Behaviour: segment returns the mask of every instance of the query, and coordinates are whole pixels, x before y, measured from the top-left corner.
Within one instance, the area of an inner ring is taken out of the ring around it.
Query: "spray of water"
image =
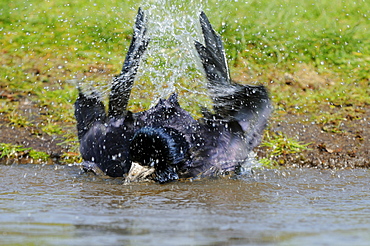
[[[179,94],[180,103],[184,108],[193,113],[197,111],[198,106],[209,107],[210,101],[207,95],[205,78],[203,74],[202,67],[194,46],[194,40],[203,41],[199,21],[199,14],[203,7],[202,1],[185,1],[153,0],[142,2],[142,8],[146,13],[148,20],[148,32],[151,40],[145,56],[140,66],[131,96],[133,103],[145,103],[141,106],[145,109],[157,103],[158,99],[163,98],[168,98],[170,94],[175,92]]]
[[[182,1],[172,0],[152,0],[150,1],[144,1],[139,5],[145,12],[148,28],[148,35],[150,38],[150,43],[141,61],[131,94],[128,109],[134,112],[146,110],[155,105],[160,98],[167,98],[173,93],[178,93],[181,106],[197,118],[200,112],[200,107],[204,107],[210,109],[212,104],[207,92],[205,74],[204,76],[203,67],[196,51],[194,44],[195,40],[203,42],[203,37],[199,21],[199,14],[207,4],[205,1],[199,0]],[[98,96],[106,98],[109,93],[112,77],[110,76],[105,79],[88,77],[84,78],[79,85],[87,95]],[[136,5],[132,11],[137,11]]]

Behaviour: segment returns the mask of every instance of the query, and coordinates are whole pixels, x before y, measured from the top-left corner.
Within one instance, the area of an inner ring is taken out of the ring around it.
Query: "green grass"
[[[304,150],[307,150],[307,146],[311,143],[302,143],[286,136],[281,132],[274,133],[270,134],[267,130],[265,136],[265,141],[261,145],[265,147],[267,153],[265,158],[261,158],[260,161],[264,166],[270,168],[285,164],[285,159],[283,158],[287,155],[299,153]]]
[[[31,158],[33,162],[40,163],[45,163],[49,160],[50,156],[46,153],[42,151],[38,151],[31,148],[26,148],[20,145],[8,144],[4,143],[0,143],[0,159],[6,159]]]
[[[32,148],[29,152],[29,156],[34,160],[40,162],[46,162],[50,157],[47,153],[40,151],[32,150]]]
[[[200,7],[205,11],[214,27],[223,37],[231,71],[237,81],[244,83],[260,83],[268,86],[275,108],[274,118],[278,120],[284,113],[311,114],[319,124],[331,118],[342,119],[347,113],[346,106],[357,108],[370,104],[370,84],[369,80],[370,56],[370,1],[329,0],[317,1],[310,0],[297,2],[288,0],[234,1],[209,0],[202,3],[191,0],[186,6],[182,1],[154,1],[143,3],[144,9],[152,9],[156,6],[161,16],[150,15],[151,21],[166,14],[159,11],[173,12],[178,16],[195,13]],[[17,102],[26,96],[41,109],[42,124],[41,131],[50,135],[56,134],[68,136],[66,143],[76,143],[76,139],[68,131],[75,123],[73,115],[73,103],[77,96],[75,80],[91,81],[97,85],[106,86],[112,75],[118,73],[131,38],[134,17],[140,4],[136,1],[97,0],[68,2],[60,0],[37,0],[15,1],[6,0],[0,2],[0,90],[3,94],[0,98],[0,114],[17,127],[24,127],[32,123],[18,113],[19,107]],[[149,107],[152,102],[153,93],[157,92],[159,87],[149,81],[154,75],[147,73],[138,84],[130,106],[132,110],[141,110]],[[186,109],[197,115],[198,107],[184,101],[191,99],[197,102],[207,101],[203,95],[187,95],[185,88],[194,88],[194,83],[200,82],[199,73],[190,67],[183,75],[176,79],[185,89],[180,91],[186,100],[181,101]],[[154,56],[146,62],[160,68],[164,64]],[[336,108],[336,113],[329,113],[322,108],[327,106]],[[169,73],[159,80],[170,81],[173,76]],[[355,117],[361,117],[361,109],[353,113]],[[179,29],[184,28],[182,23],[175,23]],[[196,21],[197,16],[192,16],[191,20]],[[159,85],[165,87],[166,83]]]
[[[29,150],[28,148],[25,148],[19,145],[14,145],[10,144],[0,143],[0,158],[17,158],[19,154],[20,153]]]

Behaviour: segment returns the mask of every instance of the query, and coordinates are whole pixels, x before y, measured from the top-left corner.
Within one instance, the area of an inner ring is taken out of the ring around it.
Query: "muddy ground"
[[[303,143],[309,143],[308,149],[299,153],[282,155],[275,157],[277,163],[282,166],[293,167],[341,168],[370,168],[370,154],[369,150],[370,142],[370,105],[361,108],[361,116],[353,118],[349,115],[343,121],[324,124],[317,124],[312,121],[312,116],[307,114],[296,115],[288,114],[275,116],[270,120],[268,132],[281,132],[288,137]],[[63,144],[64,139],[63,136],[50,136],[37,130],[38,113],[38,109],[29,102],[25,101],[20,104],[28,118],[32,118],[34,127],[21,127],[10,124],[6,118],[0,116],[0,143],[8,143],[19,145],[48,153],[52,157],[52,162],[63,163],[62,156],[66,153],[73,156],[78,155],[78,151],[76,147],[71,149],[71,145]],[[0,163],[5,163],[9,164],[15,162],[29,162],[27,151],[18,153],[18,158],[9,160],[4,158],[0,159]],[[266,147],[261,146],[256,149],[259,157],[266,157],[268,152]],[[65,131],[70,132],[76,132],[74,125],[65,125]],[[329,108],[322,110],[332,111],[337,109]]]
[[[270,121],[270,131],[280,131],[289,137],[305,143],[310,143],[307,150],[296,154],[291,154],[277,158],[280,164],[286,166],[328,168],[370,168],[370,153],[369,149],[370,143],[370,107],[366,106],[363,110],[362,116],[357,118],[353,118],[349,116],[339,123],[335,122],[324,124],[317,124],[310,120],[312,115],[295,115],[287,114],[277,120]],[[264,148],[259,147],[258,151],[260,155],[264,156]]]

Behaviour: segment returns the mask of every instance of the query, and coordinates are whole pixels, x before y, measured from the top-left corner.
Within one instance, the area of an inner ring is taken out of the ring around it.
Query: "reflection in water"
[[[163,245],[195,245],[235,244],[292,245],[304,243],[308,245],[325,243],[338,245],[343,244],[366,245],[370,239],[370,193],[368,187],[370,172],[366,170],[323,171],[312,169],[272,170],[259,170],[255,175],[236,178],[212,179],[189,182],[175,182],[163,185],[152,183],[135,183],[126,185],[119,179],[105,179],[87,174],[81,174],[78,167],[19,165],[0,166],[0,178],[2,185],[0,192],[0,233],[2,237],[2,243],[88,244],[95,245],[118,244],[131,245],[157,245],[158,241]]]

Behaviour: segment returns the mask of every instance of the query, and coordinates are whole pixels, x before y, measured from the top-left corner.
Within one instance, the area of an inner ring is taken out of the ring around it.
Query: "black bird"
[[[149,43],[144,13],[140,8],[136,18],[133,37],[120,75],[114,78],[109,97],[109,104],[107,114],[101,100],[93,95],[86,95],[80,90],[78,99],[75,103],[75,114],[83,164],[85,170],[103,174],[113,177],[140,177],[156,181],[161,183],[184,178],[211,176],[236,170],[248,157],[249,152],[258,145],[272,108],[266,89],[262,86],[241,85],[231,81],[221,38],[216,34],[204,13],[200,13],[200,22],[204,36],[205,44],[195,41],[195,47],[199,55],[208,80],[208,90],[213,102],[213,112],[204,111],[202,119],[196,120],[186,111],[180,107],[177,98],[177,94],[173,94],[167,99],[160,99],[157,105],[146,111],[134,113],[127,110],[128,101],[140,60]],[[133,174],[137,168],[137,164],[146,167],[146,171]]]

